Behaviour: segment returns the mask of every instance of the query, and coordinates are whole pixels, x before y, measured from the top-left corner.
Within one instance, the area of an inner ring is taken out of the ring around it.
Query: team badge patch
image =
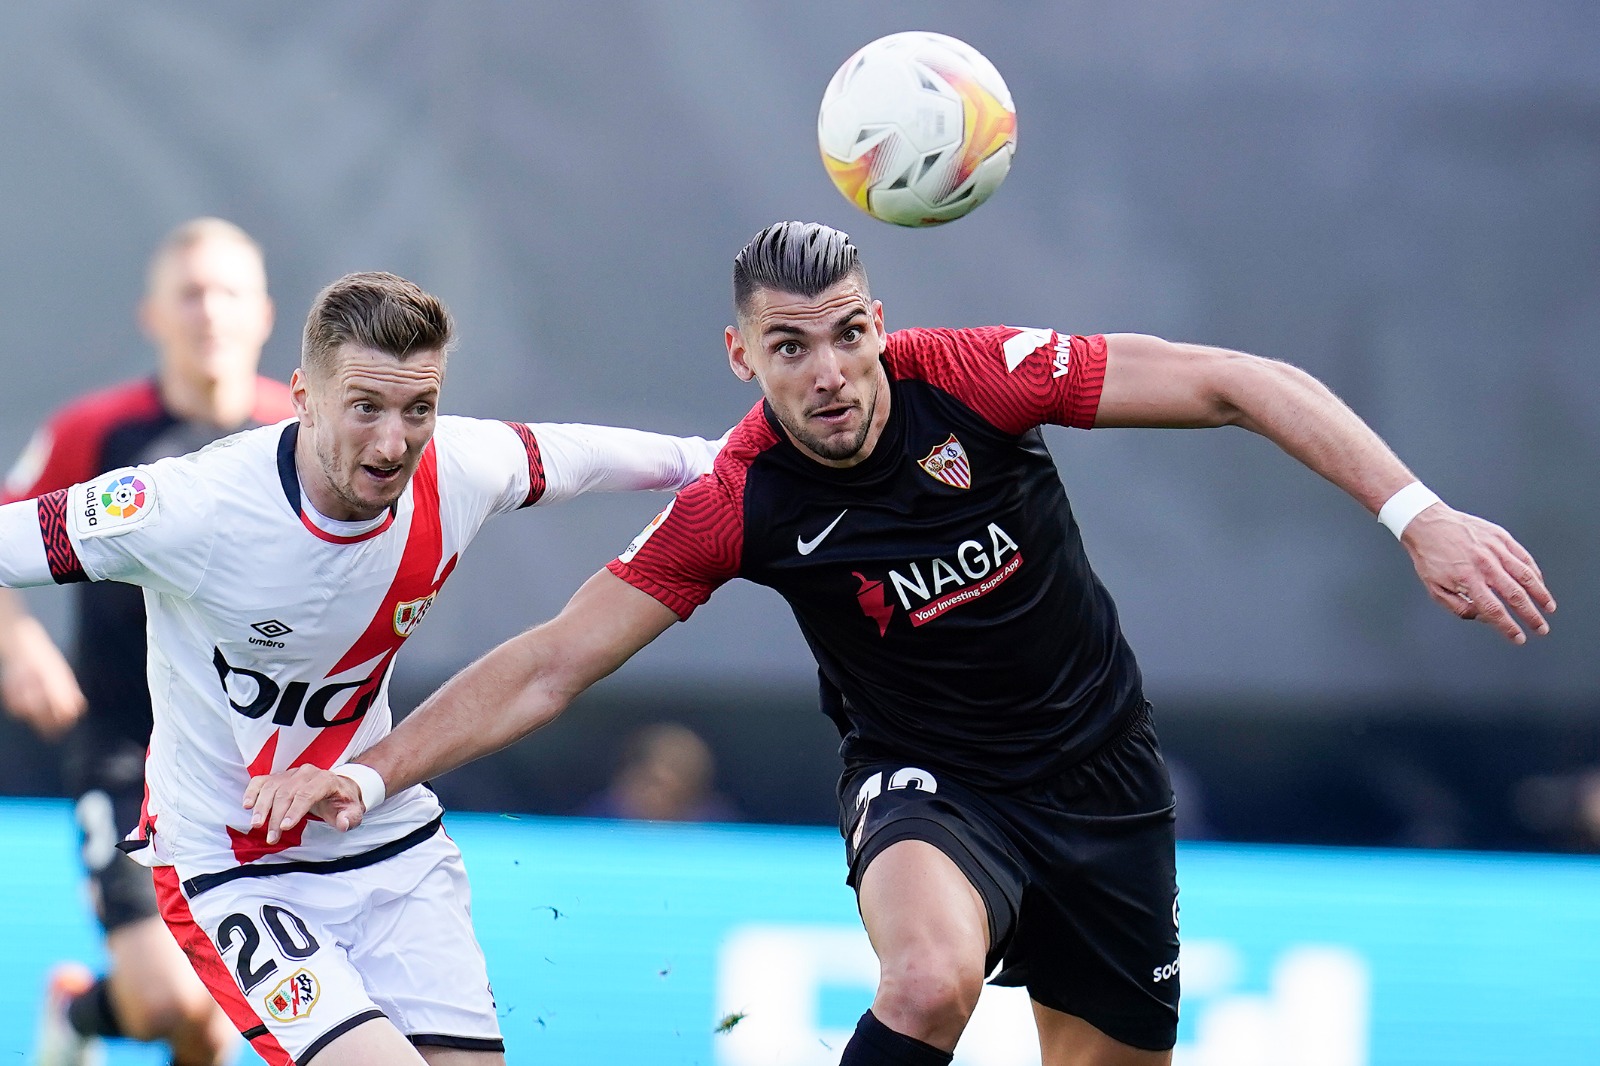
[[[127,468],[107,474],[98,481],[75,486],[69,496],[75,531],[81,538],[120,534],[148,521],[157,513],[157,497],[155,481],[148,470]]]
[[[630,562],[650,537],[663,523],[671,512],[675,499],[660,512],[649,523],[633,540],[621,554],[618,558],[620,562],[626,563]]]
[[[971,487],[971,467],[967,454],[955,435],[951,434],[946,441],[932,450],[919,464],[924,471],[939,481],[956,488],[967,489]]]
[[[267,993],[263,1001],[269,1016],[281,1023],[298,1021],[308,1016],[320,997],[320,984],[314,973],[302,967]]]
[[[393,628],[395,633],[402,638],[408,637],[420,622],[436,598],[436,592],[423,598],[404,602],[397,604],[393,619]]]

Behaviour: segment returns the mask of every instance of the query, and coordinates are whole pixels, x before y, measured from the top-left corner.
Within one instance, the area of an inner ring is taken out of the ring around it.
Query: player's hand
[[[1544,636],[1550,630],[1543,614],[1555,611],[1556,605],[1532,556],[1500,526],[1437,503],[1422,511],[1406,526],[1402,540],[1427,591],[1434,600],[1460,618],[1485,622],[1518,645],[1526,642],[1525,628]]]
[[[365,810],[358,785],[351,779],[311,765],[304,765],[292,769],[250,779],[244,794],[243,807],[252,812],[251,831],[266,826],[266,843],[276,845],[282,833],[297,826],[310,814],[341,831],[351,830],[361,823]]]
[[[45,739],[55,739],[65,733],[85,713],[86,701],[70,666],[41,624],[31,616],[17,621],[11,631],[6,654],[0,665],[0,698],[13,716],[27,723]]]

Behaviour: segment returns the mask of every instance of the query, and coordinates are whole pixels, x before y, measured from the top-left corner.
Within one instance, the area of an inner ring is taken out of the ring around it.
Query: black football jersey
[[[737,576],[774,588],[788,601],[820,668],[824,708],[841,728],[845,760],[904,759],[985,787],[1011,787],[1041,780],[1089,753],[1109,736],[1142,699],[1139,670],[1120,629],[1112,600],[1091,569],[1063,485],[1038,427],[1047,422],[1086,428],[1092,424],[1104,375],[1105,339],[1003,327],[966,330],[908,330],[891,333],[883,359],[890,383],[890,411],[883,435],[868,458],[847,470],[823,466],[794,447],[764,401],[740,423],[711,474],[685,489],[610,569],[686,618],[721,582]]]

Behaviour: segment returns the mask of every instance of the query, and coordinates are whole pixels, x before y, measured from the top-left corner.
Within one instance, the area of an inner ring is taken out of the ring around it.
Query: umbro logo
[[[274,639],[293,632],[292,628],[286,624],[275,619],[253,623],[250,627],[262,636],[249,638],[249,643],[263,647],[284,648],[285,644],[280,640]]]
[[[831,523],[812,539],[808,540],[802,537],[797,536],[796,548],[799,554],[805,556],[811,554],[834,529],[849,510],[847,508],[839,513]]]

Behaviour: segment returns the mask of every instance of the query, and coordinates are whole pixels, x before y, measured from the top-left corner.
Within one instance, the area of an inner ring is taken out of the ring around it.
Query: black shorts
[[[77,796],[75,815],[80,830],[81,856],[88,877],[95,914],[105,933],[142,920],[159,916],[151,871],[117,849],[115,844],[139,823],[144,795],[144,749],[134,742],[97,736],[92,729],[80,729],[69,741],[67,777]]]
[[[995,984],[1025,986],[1039,1004],[1082,1018],[1120,1042],[1151,1051],[1175,1046],[1179,1002],[1177,904],[1173,793],[1146,705],[1101,749],[1052,780],[1015,792],[976,792],[951,779],[897,762],[873,762],[848,769],[840,781],[841,824],[850,865],[848,883],[855,888],[870,861],[893,843],[912,838],[935,845],[963,871],[987,904],[992,948],[987,964]]]

